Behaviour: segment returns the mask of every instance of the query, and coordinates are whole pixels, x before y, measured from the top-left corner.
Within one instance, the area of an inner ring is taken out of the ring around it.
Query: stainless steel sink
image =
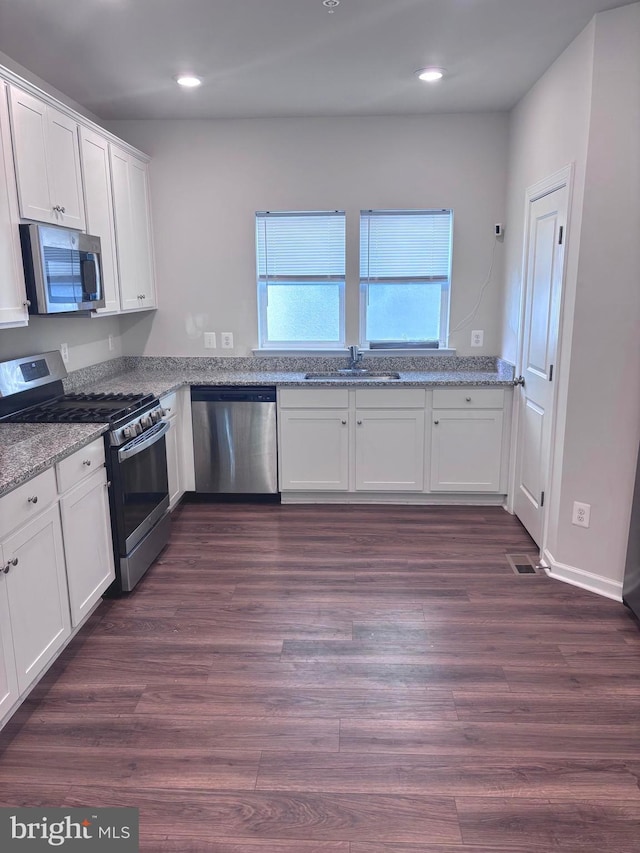
[[[367,370],[349,369],[341,369],[330,372],[313,372],[305,374],[305,379],[332,380],[347,379],[388,381],[400,379],[400,374],[396,372],[375,372]]]

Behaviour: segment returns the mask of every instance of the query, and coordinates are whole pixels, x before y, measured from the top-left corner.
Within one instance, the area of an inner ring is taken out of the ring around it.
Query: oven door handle
[[[137,437],[118,450],[118,461],[122,462],[134,456],[150,447],[164,436],[170,428],[170,424],[166,421],[162,421],[142,435]]]

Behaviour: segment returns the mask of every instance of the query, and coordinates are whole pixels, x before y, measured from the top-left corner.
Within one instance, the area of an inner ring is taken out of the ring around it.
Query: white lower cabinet
[[[77,627],[115,578],[115,572],[110,523],[107,483],[104,466],[61,497],[60,502],[64,541],[71,619],[73,627]]]
[[[505,391],[501,388],[463,388],[437,388],[433,392],[433,423],[431,428],[430,477],[431,491],[456,492],[500,492],[503,478],[503,449],[504,403]]]
[[[96,605],[115,576],[103,439],[99,438],[32,479],[22,484],[0,499],[0,727],[37,679],[42,674]]]
[[[6,563],[0,549],[0,681],[0,721],[17,700],[19,693],[15,664],[7,588],[7,580],[4,570]]]
[[[381,410],[356,410],[355,445],[355,489],[363,491],[422,491],[424,487],[424,441],[425,415],[423,410],[407,410],[381,409]]]
[[[280,461],[280,489],[299,491],[345,491],[349,489],[349,411],[319,408],[308,410],[281,410],[279,421]]]
[[[374,501],[399,501],[405,493],[407,501],[435,503],[460,499],[465,502],[475,494],[477,501],[499,502],[506,492],[508,455],[505,449],[509,430],[508,405],[511,399],[509,390],[499,387],[452,387],[429,389],[410,387],[307,388],[280,388],[278,407],[280,489],[283,494],[299,492],[301,501],[309,501],[310,493],[317,492],[317,500]],[[337,493],[333,498],[322,493]]]
[[[498,410],[475,411],[435,410],[431,437],[431,491],[477,492],[498,492],[500,488],[503,424],[503,412]]]
[[[166,445],[167,461],[168,484],[170,504],[171,509],[175,506],[182,494],[181,485],[180,457],[178,433],[178,418],[174,416],[168,418],[169,429],[165,436]]]
[[[19,693],[25,691],[54,657],[70,635],[71,631],[61,525],[58,506],[56,503],[6,539],[3,545],[4,565],[8,570],[5,578]]]

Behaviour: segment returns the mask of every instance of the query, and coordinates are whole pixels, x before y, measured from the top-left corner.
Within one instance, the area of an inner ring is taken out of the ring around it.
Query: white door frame
[[[526,286],[528,271],[529,249],[529,234],[532,204],[542,197],[564,187],[567,187],[567,220],[564,235],[565,249],[559,311],[556,358],[554,364],[554,379],[552,393],[552,402],[550,448],[555,446],[557,423],[557,411],[559,380],[561,370],[566,279],[570,233],[574,175],[575,167],[573,161],[561,169],[529,187],[525,191],[525,206],[523,232],[523,244],[521,268],[521,283],[516,376],[522,375],[526,302]],[[509,482],[509,489],[506,507],[510,513],[514,513],[520,410],[518,390],[514,389]],[[541,557],[546,549],[551,494],[554,483],[553,451],[549,455],[546,482],[548,486],[543,513],[541,542],[539,546]]]

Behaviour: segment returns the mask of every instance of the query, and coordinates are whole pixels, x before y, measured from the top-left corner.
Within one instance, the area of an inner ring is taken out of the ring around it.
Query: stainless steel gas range
[[[65,394],[62,380],[68,375],[59,353],[54,351],[0,363],[0,421],[28,423],[106,423],[110,427],[105,434],[107,475],[108,479],[113,543],[116,566],[116,580],[108,592],[112,595],[131,591],[167,543],[169,532],[169,503],[165,435],[169,428],[158,400],[151,394],[76,393]]]

